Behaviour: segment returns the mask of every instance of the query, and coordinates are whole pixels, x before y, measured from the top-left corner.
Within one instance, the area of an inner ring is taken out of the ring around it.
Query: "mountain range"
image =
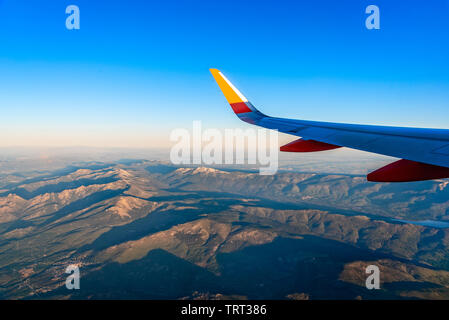
[[[55,170],[47,168],[22,175],[13,170],[1,170],[0,195],[0,298],[8,299],[313,299],[449,299],[449,235],[447,209],[449,205],[447,182],[443,180],[400,184],[379,184],[367,182],[363,175],[321,174],[281,171],[272,176],[261,176],[255,171],[241,169],[174,166],[164,161],[123,160],[110,162],[88,162],[72,164]],[[80,267],[81,290],[68,290],[65,286],[65,268],[73,263]],[[381,290],[368,290],[365,286],[366,266],[375,264],[380,268]]]

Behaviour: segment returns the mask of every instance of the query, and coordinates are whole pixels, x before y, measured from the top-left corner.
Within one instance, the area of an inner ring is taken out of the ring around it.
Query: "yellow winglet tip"
[[[209,71],[210,71],[212,75],[220,73],[220,71],[219,70],[214,68],[210,68]]]
[[[247,102],[248,100],[240,93],[238,89],[234,87],[224,75],[217,69],[211,68],[209,70],[215,79],[217,83],[224,95],[230,104],[242,102]]]

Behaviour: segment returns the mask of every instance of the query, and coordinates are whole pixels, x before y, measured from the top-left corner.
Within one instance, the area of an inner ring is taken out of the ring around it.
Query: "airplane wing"
[[[401,159],[366,175],[369,181],[382,182],[394,182],[417,181],[444,178],[449,178],[449,130],[443,129],[414,128],[336,123],[278,118],[265,115],[254,107],[226,77],[218,69],[209,69],[236,115],[242,120],[248,123],[299,137],[302,137],[280,148],[283,152],[315,152],[345,147],[400,158]]]

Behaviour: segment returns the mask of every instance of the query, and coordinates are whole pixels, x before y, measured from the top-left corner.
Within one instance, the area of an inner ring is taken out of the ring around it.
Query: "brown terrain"
[[[0,297],[6,299],[134,299],[445,299],[449,298],[449,230],[445,224],[449,219],[446,213],[449,206],[447,182],[439,181],[399,184],[378,184],[366,182],[363,176],[282,172],[272,176],[261,176],[252,171],[205,168],[180,168],[156,161],[119,161],[111,163],[83,163],[52,170],[35,170],[26,174],[18,174],[13,170],[3,170],[0,188]],[[71,264],[79,265],[81,274],[81,290],[68,290],[65,286],[65,268]],[[381,290],[367,290],[365,267],[372,264],[377,265],[381,272]],[[432,220],[433,225],[429,226],[420,220]],[[410,223],[394,221],[407,219]]]

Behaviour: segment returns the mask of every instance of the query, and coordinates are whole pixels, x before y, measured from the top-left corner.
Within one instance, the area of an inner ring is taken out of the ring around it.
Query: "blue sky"
[[[30,145],[55,146],[118,146],[143,147],[167,145],[169,132],[176,127],[190,128],[193,120],[202,120],[204,127],[246,127],[232,113],[208,71],[212,67],[222,70],[247,97],[255,105],[267,114],[286,117],[339,122],[449,128],[449,0],[418,1],[386,0],[357,1],[353,0],[263,1],[168,1],[0,0],[0,122],[1,146]],[[65,27],[65,7],[71,4],[79,5],[81,13],[81,29],[68,31]],[[365,8],[372,3],[380,7],[381,30],[366,30],[365,25]]]

